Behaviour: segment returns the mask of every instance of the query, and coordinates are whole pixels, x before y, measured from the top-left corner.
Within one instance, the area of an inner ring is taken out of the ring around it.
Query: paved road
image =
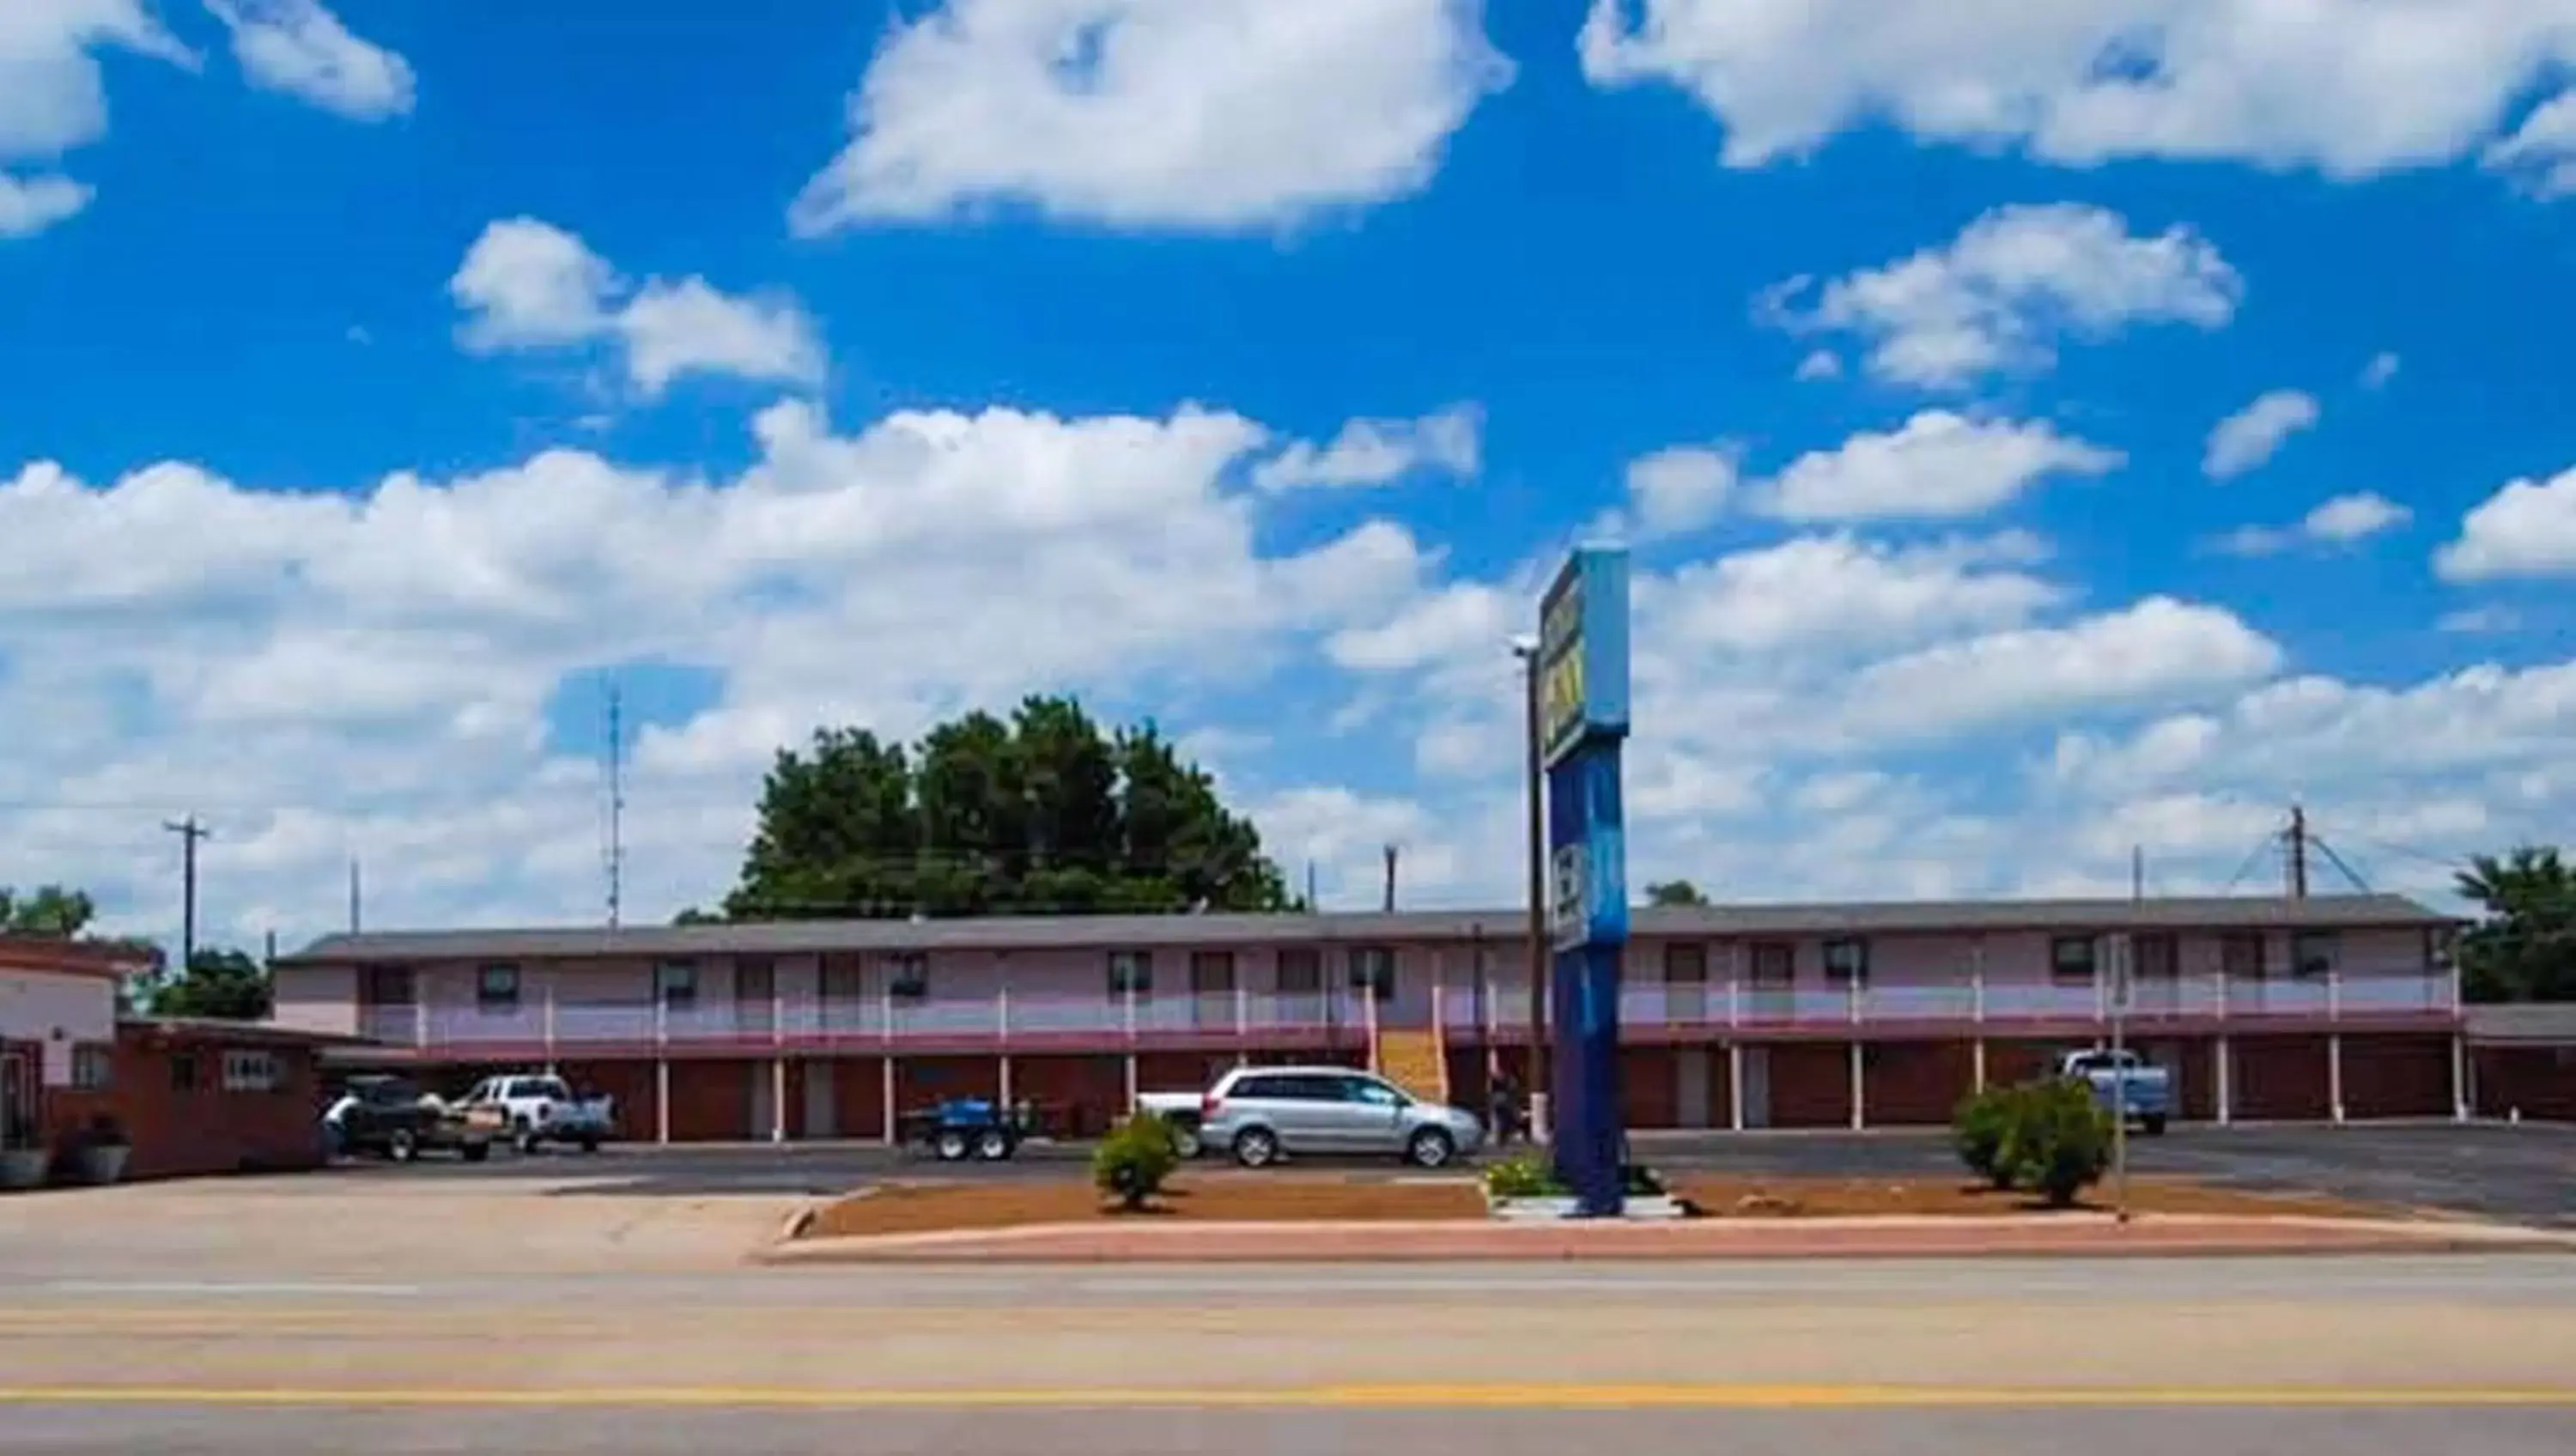
[[[2358,1201],[2444,1209],[2512,1221],[2576,1227],[2576,1127],[2478,1125],[2194,1127],[2133,1143],[2134,1168],[2143,1173],[2183,1175],[2234,1186],[2273,1191],[2311,1190]],[[550,1174],[580,1173],[585,1181],[566,1191],[699,1197],[723,1194],[828,1194],[887,1177],[1065,1178],[1080,1176],[1085,1147],[1035,1146],[1012,1164],[960,1167],[905,1157],[874,1144],[614,1148],[593,1159],[573,1153],[545,1154],[534,1164],[505,1160],[478,1168],[434,1161],[406,1169],[352,1168],[348,1175],[438,1182],[503,1176],[535,1166]],[[1958,1167],[1944,1135],[1937,1133],[1653,1134],[1638,1139],[1638,1155],[1659,1168],[1783,1175],[1920,1177],[1953,1175]],[[1401,1175],[1387,1164],[1359,1164],[1354,1174]]]
[[[393,1273],[374,1283],[207,1275],[193,1283],[52,1278],[20,1265],[0,1321],[0,1425],[13,1452],[406,1450],[986,1452],[1537,1452],[1574,1439],[1648,1451],[1997,1453],[2337,1450],[2367,1456],[2508,1456],[2576,1448],[2576,1387],[2562,1353],[2576,1346],[2576,1258],[2468,1258],[1399,1269],[706,1270],[662,1273]]]

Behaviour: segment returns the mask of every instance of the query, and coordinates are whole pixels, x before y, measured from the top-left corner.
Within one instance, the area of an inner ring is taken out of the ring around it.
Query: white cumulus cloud
[[[2063,341],[2105,339],[2137,324],[2178,323],[2211,330],[2229,323],[2243,294],[2242,281],[2213,244],[2178,224],[2154,235],[2135,235],[2120,214],[2085,204],[2003,206],[1974,220],[1951,243],[1825,282],[1796,278],[1765,293],[1756,314],[1796,333],[1847,333],[1868,344],[1864,367],[1878,379],[1928,388],[1957,390],[1995,373],[2039,373],[2053,367]]]
[[[230,30],[235,57],[254,85],[289,94],[353,120],[375,120],[409,112],[414,105],[415,77],[405,58],[354,35],[320,0],[203,0],[207,8]]]
[[[2412,518],[2411,509],[2372,492],[2357,492],[2331,498],[2310,510],[2298,523],[2287,527],[2246,526],[2229,533],[2215,543],[2219,550],[2235,555],[2258,556],[2275,554],[2303,546],[2344,547],[2402,525]]]
[[[1447,141],[1485,96],[1508,85],[1514,68],[1484,37],[1482,0],[948,0],[893,27],[849,100],[850,143],[795,199],[790,223],[809,235],[872,222],[937,220],[990,204],[1028,205],[1050,216],[1120,227],[1220,231],[1273,228],[1317,213],[1409,196],[1430,183]]]
[[[2218,481],[2248,473],[2269,461],[2293,434],[2315,427],[2322,413],[2313,395],[2297,390],[2273,390],[2262,395],[2215,426],[2208,439],[2203,462],[2204,473]]]
[[[2085,0],[1986,0],[1979,4],[1909,5],[1874,0],[1594,0],[1578,44],[1586,73],[1600,86],[1658,82],[1682,88],[1725,125],[1724,163],[1743,168],[1809,152],[1837,134],[1881,123],[1926,142],[2021,149],[2043,161],[2081,167],[2129,157],[2223,160],[2351,178],[2451,162],[2484,148],[2510,126],[2517,99],[2576,59],[2576,0]]]
[[[1457,404],[1412,420],[1356,419],[1347,422],[1332,441],[1322,446],[1300,440],[1254,468],[1254,483],[1267,491],[1311,487],[1362,487],[1384,485],[1425,470],[1462,478],[1475,476],[1481,464],[1482,411],[1473,404]]]
[[[2576,575],[2576,469],[2567,470],[2544,482],[2524,478],[2510,482],[2465,515],[2458,538],[2441,548],[2435,562],[2438,574],[2449,581],[2471,582],[2510,578],[2544,578]]]
[[[2048,423],[1980,420],[1942,410],[1921,411],[1892,433],[1858,433],[1837,448],[1803,455],[1758,490],[1763,510],[1792,521],[1853,521],[1877,519],[1946,519],[1979,516],[2007,504],[2040,483],[2058,476],[2101,476],[2121,466],[2122,454],[2063,435]]]
[[[634,288],[576,235],[536,219],[523,217],[489,223],[449,282],[449,293],[467,314],[458,334],[465,347],[480,352],[558,348],[605,342],[618,348],[628,380],[646,398],[661,395],[675,378],[690,374],[724,375],[748,380],[811,385],[822,379],[827,363],[815,324],[791,299],[728,296],[696,276],[674,282],[656,278]]]

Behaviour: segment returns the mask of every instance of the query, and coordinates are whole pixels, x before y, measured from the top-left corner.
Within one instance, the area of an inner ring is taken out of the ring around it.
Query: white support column
[[[545,970],[542,1009],[545,1052],[544,1069],[548,1075],[557,1075],[556,982],[557,971],[550,966]]]
[[[2468,1060],[2464,1035],[2456,1030],[2450,1040],[2451,1080],[2454,1103],[2454,1121],[2462,1123],[2469,1121],[2472,1114],[2473,1102],[2469,1079]]]
[[[1849,1063],[1851,1106],[1850,1124],[1853,1130],[1862,1130],[1866,1127],[1865,1060],[1863,1044],[1856,1039],[1849,1044]]]
[[[1730,1114],[1730,1129],[1741,1133],[1745,1128],[1744,1091],[1744,1049],[1740,1041],[1730,1040],[1727,1046]]]
[[[2225,1126],[2232,1122],[2232,1048],[2230,1038],[2223,1033],[2217,1037],[2214,1050],[2215,1114],[2218,1125]]]
[[[898,1121],[896,1103],[898,1080],[895,1058],[890,1050],[881,1060],[881,1140],[890,1147],[897,1143]]]
[[[1015,1106],[1013,1058],[1007,1051],[999,1056],[998,1075],[999,1101],[1004,1108]]]
[[[2343,1042],[2339,1032],[2330,1032],[2328,1040],[2328,1083],[2330,1114],[2333,1123],[2340,1124],[2346,1120],[2343,1072]]]
[[[1729,963],[1727,989],[1727,1025],[1731,1034],[1740,1028],[1742,1016],[1742,990],[1744,949],[1743,940],[1737,939],[1729,944]],[[1740,1055],[1737,1060],[1740,1068]]]
[[[668,1003],[657,983],[655,990],[654,1021],[655,1025],[656,1115],[656,1141],[666,1145],[670,1140],[670,1080],[667,1053],[668,1027]]]
[[[1972,1021],[1982,1024],[1986,1018],[1984,960],[1985,941],[1983,935],[1977,935],[1971,942],[1971,971]],[[1983,1038],[1979,1035],[1977,1056],[1978,1068],[1977,1085],[1981,1090],[1984,1084],[1983,1061]]]
[[[783,1055],[774,1055],[771,1059],[771,1121],[770,1138],[773,1144],[781,1144],[786,1140],[787,1062]]]
[[[1988,1086],[1987,1043],[1981,1033],[1972,1042],[1972,1091],[1983,1092]]]
[[[1123,1071],[1125,1107],[1130,1109],[1134,1107],[1139,1093],[1138,1070],[1138,1059],[1134,1052],[1130,1050],[1123,1058]]]

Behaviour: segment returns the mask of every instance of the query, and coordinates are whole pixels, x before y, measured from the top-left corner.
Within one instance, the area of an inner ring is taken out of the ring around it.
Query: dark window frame
[[[1232,995],[1237,985],[1237,962],[1235,953],[1230,950],[1196,950],[1188,955],[1188,970],[1190,990],[1194,996]]]
[[[173,1055],[169,1063],[172,1093],[177,1094],[195,1094],[203,1089],[198,1056],[195,1051],[182,1051]]]
[[[1155,953],[1148,949],[1117,949],[1106,952],[1107,994],[1111,1000],[1121,1000],[1131,995],[1141,1000],[1152,997],[1155,968]]]
[[[78,1042],[72,1047],[71,1084],[74,1091],[101,1092],[111,1090],[115,1083],[114,1048],[110,1042]]]
[[[700,987],[697,962],[691,959],[671,959],[655,963],[653,974],[653,988],[655,1003],[667,1011],[687,1011],[695,1009],[698,1003]]]
[[[2336,931],[2329,929],[2306,929],[2294,932],[2291,943],[2291,970],[2293,978],[2305,980],[2322,979],[2333,975],[2340,961],[2340,938]]]
[[[522,1004],[523,978],[520,966],[514,962],[495,961],[477,965],[475,999],[478,1012],[516,1012]],[[505,988],[496,983],[495,977],[506,977]]]
[[[931,976],[929,958],[926,952],[911,951],[894,953],[885,959],[886,988],[890,1000],[905,1003],[918,1003],[929,999]]]
[[[2099,978],[2102,956],[2100,935],[2088,933],[2068,933],[2051,936],[2049,944],[2049,979],[2053,985],[2094,984]],[[2069,952],[2080,948],[2080,957],[2071,957]],[[2070,966],[2073,960],[2080,960],[2080,969]]]
[[[1395,999],[1400,971],[1395,947],[1385,945],[1361,945],[1351,947],[1347,958],[1348,984],[1353,991],[1363,993],[1382,1005]]]
[[[1667,985],[1705,985],[1708,981],[1708,948],[1705,943],[1694,941],[1675,941],[1664,944],[1662,959],[1662,978]]]
[[[1835,986],[1866,986],[1870,978],[1870,942],[1866,936],[1838,936],[1822,940],[1820,950],[1823,974],[1828,984]],[[1850,951],[1856,964],[1837,966],[1837,951]]]

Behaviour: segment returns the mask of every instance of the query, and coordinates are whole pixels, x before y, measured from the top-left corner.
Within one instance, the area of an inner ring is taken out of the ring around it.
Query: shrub
[[[2015,1094],[2001,1157],[2019,1185],[2039,1193],[2051,1208],[2071,1206],[2083,1189],[2097,1181],[2108,1168],[2113,1131],[2107,1114],[2098,1103],[2089,1084],[2075,1080],[2055,1080],[2022,1089]]]
[[[1564,1196],[1568,1191],[1556,1177],[1550,1163],[1542,1154],[1526,1153],[1490,1164],[1482,1175],[1488,1196],[1502,1199]]]
[[[2010,1188],[2015,1180],[2015,1170],[2005,1157],[2005,1147],[2013,1125],[2020,1088],[1990,1087],[1962,1099],[1953,1114],[1953,1141],[1959,1156],[1971,1172],[1997,1189]]]
[[[1157,1115],[1139,1112],[1130,1117],[1107,1136],[1093,1154],[1093,1180],[1102,1191],[1119,1199],[1122,1210],[1140,1212],[1181,1164],[1170,1127]]]

